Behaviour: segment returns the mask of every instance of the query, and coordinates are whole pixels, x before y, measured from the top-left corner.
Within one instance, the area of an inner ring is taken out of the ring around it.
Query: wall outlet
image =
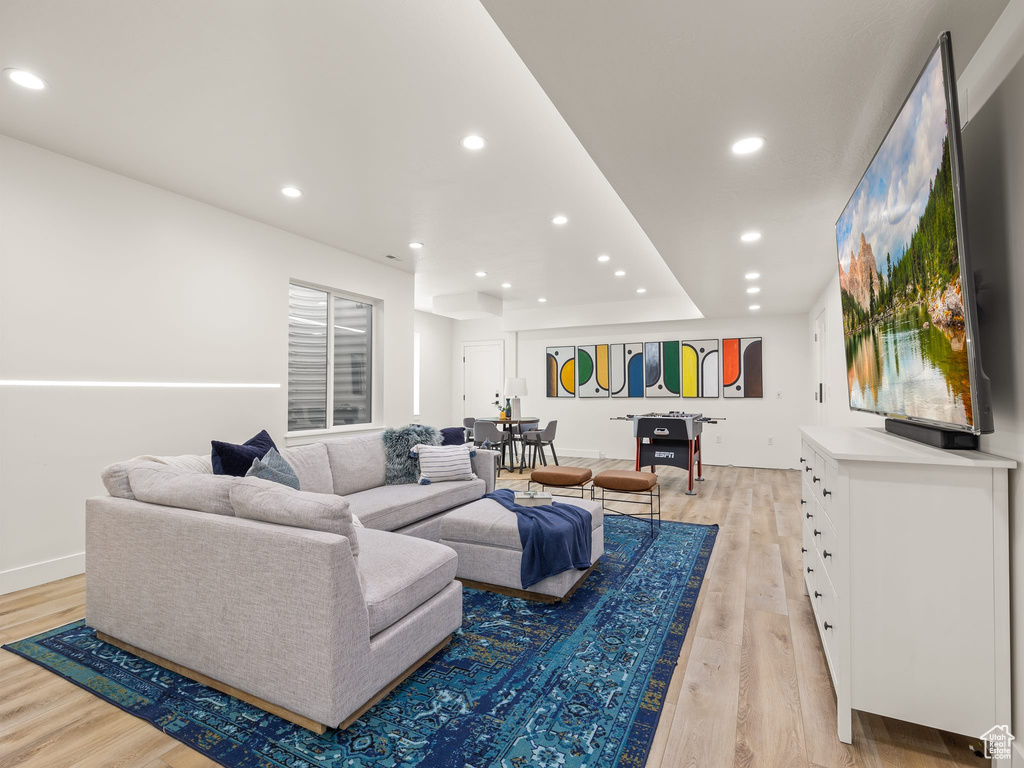
[[[722,436],[720,435],[716,435],[715,443],[721,443],[722,441]]]
[[[768,445],[773,445],[773,437],[769,436],[768,439]]]

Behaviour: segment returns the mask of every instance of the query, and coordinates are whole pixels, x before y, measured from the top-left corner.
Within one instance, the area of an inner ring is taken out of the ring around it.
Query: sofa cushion
[[[304,492],[257,478],[245,478],[234,485],[230,491],[230,501],[236,516],[259,521],[337,534],[348,537],[353,556],[359,556],[359,544],[348,503],[344,498],[331,494]]]
[[[299,480],[299,490],[307,492],[329,494],[335,493],[331,469],[328,457],[328,451],[325,443],[314,443],[281,450],[281,455],[294,470]]]
[[[492,499],[481,499],[458,509],[443,517],[441,521],[440,540],[447,542],[464,542],[518,550],[522,550],[517,515]],[[592,532],[603,525],[603,509],[600,501],[568,497],[554,496],[553,500],[578,507],[590,512]]]
[[[251,467],[246,473],[245,477],[255,477],[284,485],[295,490],[299,490],[299,479],[295,471],[287,461],[280,455],[276,449],[270,449],[262,459],[254,459]]]
[[[445,446],[454,445],[462,445],[466,443],[466,427],[449,427],[440,429],[442,440],[441,445]]]
[[[232,487],[244,479],[235,476],[197,473],[154,462],[140,462],[126,470],[133,497],[139,501],[230,516],[235,515],[229,496]]]
[[[383,486],[347,495],[351,510],[367,528],[386,531],[393,531],[433,515],[473,501],[482,497],[485,489],[485,481],[475,480],[423,485],[405,485]]]
[[[242,444],[235,444],[215,440],[211,441],[211,457],[213,472],[218,475],[230,475],[243,477],[251,466],[254,459],[263,457],[270,448],[277,448],[267,431],[263,430]]]
[[[336,440],[325,441],[333,485],[333,493],[346,496],[350,494],[385,485],[385,451],[381,432],[362,435],[355,435]]]
[[[201,455],[160,456],[146,455],[135,457],[135,461],[150,461],[171,466],[180,469],[196,473],[213,474],[212,461],[211,455]]]
[[[128,470],[133,467],[151,463],[167,465],[180,469],[203,474],[212,474],[211,456],[206,455],[159,456],[143,455],[128,461],[118,462],[107,466],[101,472],[101,479],[108,493],[112,496],[135,500],[128,478]]]
[[[455,578],[457,567],[457,555],[451,548],[422,539],[369,529],[359,531],[362,542],[361,554],[356,564],[369,616],[369,632],[372,637],[395,623],[451,584]]]

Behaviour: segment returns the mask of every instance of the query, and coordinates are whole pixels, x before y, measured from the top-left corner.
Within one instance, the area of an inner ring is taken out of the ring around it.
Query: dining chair
[[[474,442],[474,429],[475,419],[471,417],[463,418],[463,426],[466,432],[466,442],[470,443]]]
[[[546,457],[544,451],[545,446],[549,446],[556,466],[559,464],[553,443],[555,438],[557,427],[557,419],[549,422],[543,430],[531,430],[523,434],[524,447],[529,447],[533,450],[532,457],[531,467],[536,467],[537,454],[539,450],[541,460],[544,466],[547,466]]]
[[[539,423],[539,419],[532,419],[534,420],[521,421],[511,427],[511,431],[513,443],[511,447],[515,448],[515,443],[519,442],[520,448],[520,459],[519,464],[520,474],[526,466],[526,447],[525,436],[528,432],[537,430]],[[513,451],[513,463],[515,462],[514,449]]]
[[[512,434],[489,421],[475,421],[473,428],[475,444],[479,446],[492,448],[500,452],[501,458],[498,469],[499,474],[503,466],[510,467],[511,463],[505,464],[505,448],[511,448]]]

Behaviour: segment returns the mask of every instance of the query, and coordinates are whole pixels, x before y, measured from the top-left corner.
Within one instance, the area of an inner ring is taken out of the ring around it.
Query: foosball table
[[[635,470],[650,466],[653,472],[658,465],[680,467],[688,472],[688,484],[687,495],[695,495],[694,481],[702,481],[702,447],[701,438],[704,424],[715,424],[722,419],[707,417],[702,414],[671,411],[667,413],[653,413],[616,417],[612,420],[633,420],[636,445]]]

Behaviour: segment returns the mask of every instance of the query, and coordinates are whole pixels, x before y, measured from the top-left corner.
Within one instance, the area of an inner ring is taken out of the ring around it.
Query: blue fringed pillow
[[[300,481],[295,471],[291,466],[278,452],[275,448],[271,448],[263,457],[254,459],[250,468],[246,473],[245,477],[255,477],[278,483],[300,491]]]
[[[449,427],[440,430],[442,438],[441,446],[458,445],[462,445],[466,443],[466,432],[464,427]]]
[[[444,446],[416,445],[410,453],[418,458],[420,473],[419,483],[423,485],[439,482],[474,480],[477,476],[473,473],[471,458],[477,453],[466,445]]]
[[[213,474],[244,477],[255,459],[262,459],[270,449],[276,449],[274,442],[267,432],[264,430],[240,445],[215,440],[211,442],[212,448],[211,455]]]

